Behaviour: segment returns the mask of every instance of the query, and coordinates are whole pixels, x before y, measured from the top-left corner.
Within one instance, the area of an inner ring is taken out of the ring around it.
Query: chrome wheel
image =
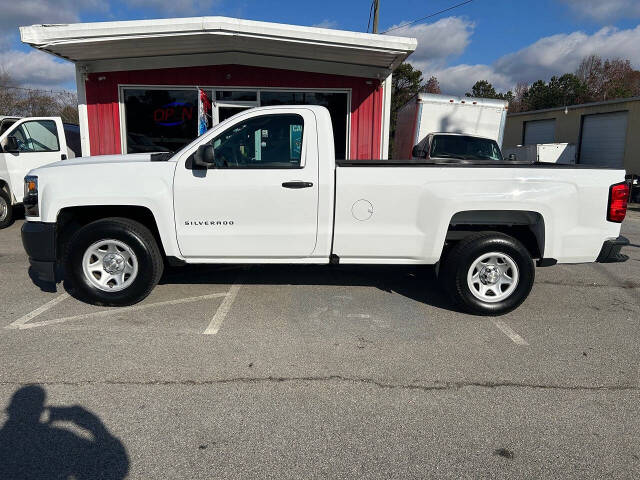
[[[113,292],[124,290],[133,283],[138,273],[138,261],[136,255],[130,247],[121,241],[113,239],[107,239],[96,242],[87,248],[83,256],[82,263],[83,271],[86,278],[91,284],[102,291]]]
[[[4,221],[7,217],[8,213],[8,205],[4,197],[0,196],[0,222]]]
[[[485,254],[477,258],[471,265],[468,272],[467,279],[468,286],[472,294],[477,298],[482,301],[490,303],[496,303],[504,300],[513,294],[518,284],[519,278],[519,273],[517,265],[511,257],[503,253],[494,252]]]

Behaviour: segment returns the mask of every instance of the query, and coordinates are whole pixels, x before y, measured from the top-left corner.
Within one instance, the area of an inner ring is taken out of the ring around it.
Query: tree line
[[[640,71],[634,69],[629,60],[617,59],[603,59],[596,55],[591,55],[583,59],[575,72],[552,77],[549,81],[539,80],[530,85],[524,84],[518,84],[512,92],[500,93],[486,80],[478,81],[466,95],[476,97],[501,99],[509,101],[510,111],[521,112],[610,100],[640,96]]]
[[[551,77],[550,81],[538,80],[531,84],[521,83],[513,89],[503,93],[497,91],[489,81],[479,79],[465,95],[471,97],[499,99],[509,101],[509,112],[521,112],[640,96],[640,71],[634,69],[629,59],[604,59],[597,55],[589,55],[582,60],[575,72]],[[439,81],[434,75],[425,81],[422,72],[408,63],[402,63],[394,73],[392,81],[391,132],[392,143],[395,135],[398,111],[415,95],[421,92],[442,94]]]
[[[0,70],[0,115],[23,117],[46,116],[60,116],[65,123],[78,123],[77,97],[75,92],[47,90],[27,88],[18,84],[7,71]]]

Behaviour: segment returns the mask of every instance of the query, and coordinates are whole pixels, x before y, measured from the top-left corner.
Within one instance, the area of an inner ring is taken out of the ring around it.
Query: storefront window
[[[197,89],[187,90],[133,89],[124,89],[125,116],[127,131],[127,153],[150,152],[175,151],[192,141],[197,135],[198,110]]]
[[[198,92],[195,86],[191,88],[175,89],[127,88],[122,91],[125,110],[127,153],[176,151],[195,139],[198,134]],[[209,99],[214,100],[212,116],[214,125],[253,106],[257,106],[259,97],[261,106],[280,105],[323,105],[329,110],[333,126],[336,158],[341,159],[347,158],[346,146],[347,142],[348,94],[344,92],[303,92],[256,90],[228,90],[205,88]]]
[[[257,101],[257,91],[237,91],[221,90],[217,90],[216,93],[216,100],[221,101]]]
[[[262,106],[277,105],[318,105],[326,107],[329,110],[333,126],[334,133],[335,153],[337,159],[346,159],[347,119],[347,101],[348,97],[347,93],[339,92],[295,92],[273,91],[261,91],[260,96]]]

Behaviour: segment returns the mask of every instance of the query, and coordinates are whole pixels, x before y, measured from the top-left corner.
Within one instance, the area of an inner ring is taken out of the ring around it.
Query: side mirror
[[[417,145],[413,147],[412,152],[412,156],[415,158],[426,158],[426,152],[423,150]]]
[[[199,146],[197,150],[194,155],[193,164],[198,167],[208,169],[215,168],[215,153],[213,145],[209,144],[205,144],[200,146]]]
[[[20,149],[18,141],[16,137],[14,136],[9,136],[8,135],[6,144],[4,147],[4,152],[9,153],[19,153]]]
[[[517,159],[517,155],[512,153],[508,155],[508,160],[511,161],[516,161]]]

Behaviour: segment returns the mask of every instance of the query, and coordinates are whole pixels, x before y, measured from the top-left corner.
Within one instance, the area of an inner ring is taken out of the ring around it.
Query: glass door
[[[249,109],[254,107],[239,106],[231,105],[223,105],[217,104],[217,108],[218,114],[217,113],[218,123],[219,123],[241,112]]]
[[[256,90],[215,90],[214,95],[215,100],[214,107],[214,113],[213,126],[245,110],[259,106],[258,98],[258,94]]]

